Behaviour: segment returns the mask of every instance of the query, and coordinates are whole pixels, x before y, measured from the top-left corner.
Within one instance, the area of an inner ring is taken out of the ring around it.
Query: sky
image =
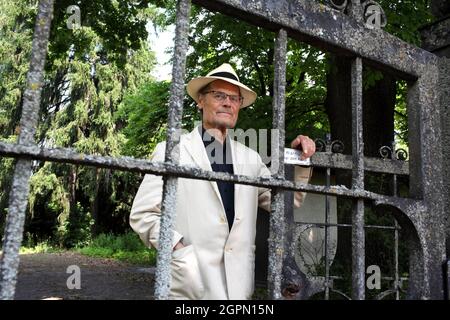
[[[149,40],[151,46],[151,50],[155,52],[157,61],[158,63],[153,74],[159,81],[171,79],[172,65],[169,61],[171,60],[171,55],[166,53],[166,50],[173,47],[174,29],[176,28],[173,26],[168,27],[164,32],[160,31],[156,34],[154,29],[151,24],[147,24],[147,29],[149,36],[148,40]]]

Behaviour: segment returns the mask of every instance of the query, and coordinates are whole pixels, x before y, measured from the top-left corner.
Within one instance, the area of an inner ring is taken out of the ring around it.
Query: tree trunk
[[[99,230],[100,223],[99,218],[99,197],[100,175],[100,168],[95,168],[95,182],[93,199],[91,203],[91,208],[92,216],[94,223],[92,226],[91,230],[91,234],[94,236],[98,234]]]

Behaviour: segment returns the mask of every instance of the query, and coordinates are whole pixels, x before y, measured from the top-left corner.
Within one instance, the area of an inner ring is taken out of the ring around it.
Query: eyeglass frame
[[[242,105],[243,103],[244,97],[239,94],[240,95],[233,95],[227,94],[221,91],[215,90],[211,90],[209,91],[201,92],[201,94],[216,93],[222,94],[224,98],[218,100],[214,95],[214,99],[215,99],[220,102],[224,102],[227,97],[232,103],[236,103],[236,105]],[[232,97],[238,97],[239,100],[235,102],[232,99]]]

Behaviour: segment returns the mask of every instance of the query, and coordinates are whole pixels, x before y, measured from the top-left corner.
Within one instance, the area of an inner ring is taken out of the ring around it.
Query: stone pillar
[[[447,214],[446,245],[447,259],[450,259],[450,1],[446,0],[431,0],[431,12],[436,17],[435,21],[425,26],[420,29],[422,40],[422,48],[433,53],[442,58],[440,62],[439,79],[440,107],[442,118],[441,122],[442,128],[442,138],[443,143],[442,148],[443,154],[444,184],[446,204],[445,205]]]

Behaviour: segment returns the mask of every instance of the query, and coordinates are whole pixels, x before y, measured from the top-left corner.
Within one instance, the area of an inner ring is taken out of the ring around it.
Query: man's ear
[[[199,94],[198,99],[197,105],[198,109],[202,110],[203,108],[204,100],[204,96],[201,94]]]

